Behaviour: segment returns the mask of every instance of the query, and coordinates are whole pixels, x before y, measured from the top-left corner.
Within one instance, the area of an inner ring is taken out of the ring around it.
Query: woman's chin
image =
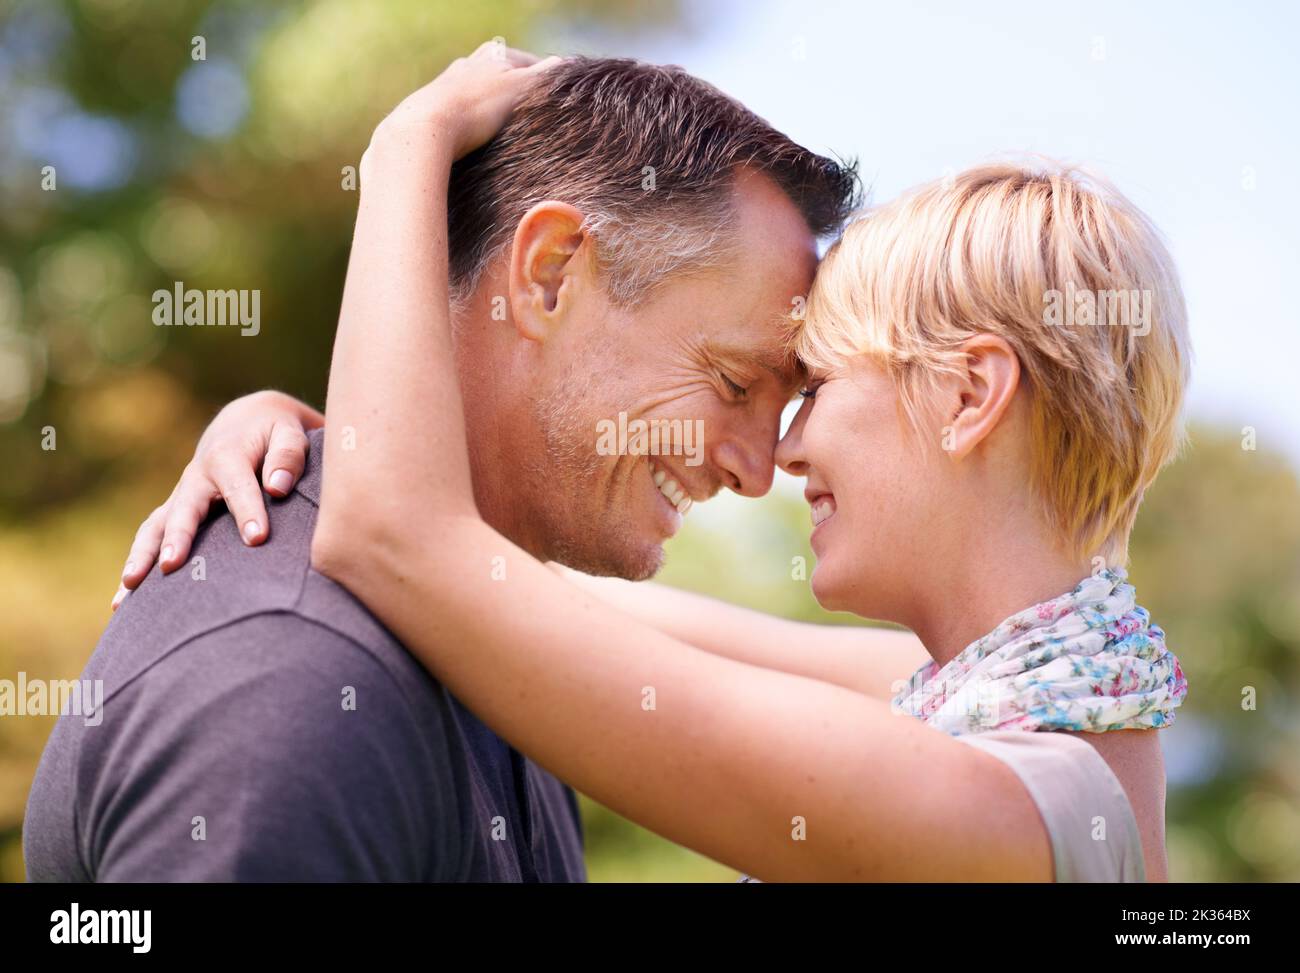
[[[868,578],[869,571],[868,566],[839,563],[833,558],[820,558],[815,566],[810,578],[810,590],[822,609],[833,612],[847,612],[866,618],[881,618],[875,612],[883,608],[873,596],[877,588]]]
[[[835,583],[833,573],[827,570],[826,562],[819,559],[810,578],[810,588],[819,605],[827,611],[838,611],[845,610],[842,602],[843,598],[843,593]]]

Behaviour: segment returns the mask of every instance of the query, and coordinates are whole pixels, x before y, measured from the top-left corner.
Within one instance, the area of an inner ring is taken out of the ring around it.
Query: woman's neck
[[[969,549],[961,558],[947,561],[955,568],[929,590],[935,592],[930,604],[922,606],[916,624],[910,625],[940,668],[971,644],[988,633],[1013,614],[1072,590],[1090,571],[1089,563],[1068,557],[1037,538],[1005,535],[994,538],[986,537],[983,551]]]

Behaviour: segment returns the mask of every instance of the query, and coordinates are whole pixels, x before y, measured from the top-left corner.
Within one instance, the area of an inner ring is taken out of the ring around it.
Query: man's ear
[[[980,334],[967,340],[961,347],[966,356],[964,369],[956,378],[950,389],[956,400],[954,411],[943,438],[944,448],[956,459],[964,458],[995,429],[1012,403],[1020,382],[1020,362],[1013,348],[1004,338],[989,334]]]
[[[513,321],[521,336],[533,341],[544,341],[567,311],[577,285],[576,276],[585,272],[585,262],[574,259],[586,235],[582,228],[583,214],[573,206],[556,201],[544,201],[533,206],[520,220],[513,240],[509,268],[510,301]]]

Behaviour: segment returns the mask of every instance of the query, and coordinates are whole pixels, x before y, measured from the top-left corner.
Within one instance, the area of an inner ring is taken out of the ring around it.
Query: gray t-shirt
[[[349,592],[310,568],[308,553],[319,505],[321,431],[313,432],[307,470],[291,497],[267,501],[273,533],[256,549],[242,545],[233,518],[222,510],[199,531],[188,565],[164,578],[156,569],[119,607],[81,677],[103,681],[102,722],[68,714],[59,719],[42,757],[28,800],[23,837],[28,878],[40,881],[585,881],[581,828],[573,791],[510,747],[450,696]]]

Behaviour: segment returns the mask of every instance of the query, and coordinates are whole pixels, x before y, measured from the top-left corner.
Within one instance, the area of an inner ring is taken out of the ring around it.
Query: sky
[[[1300,61],[1292,46],[1300,31],[1300,4],[1279,0],[1217,4],[1158,2],[1143,3],[895,2],[684,0],[682,22],[626,35],[572,35],[556,38],[580,49],[679,64],[734,96],[787,134],[817,151],[856,157],[873,199],[882,203],[913,185],[1007,154],[1038,153],[1100,170],[1153,219],[1170,243],[1187,298],[1194,355],[1188,414],[1235,431],[1253,426],[1259,447],[1279,449],[1300,464],[1300,315],[1287,296],[1300,272]]]

